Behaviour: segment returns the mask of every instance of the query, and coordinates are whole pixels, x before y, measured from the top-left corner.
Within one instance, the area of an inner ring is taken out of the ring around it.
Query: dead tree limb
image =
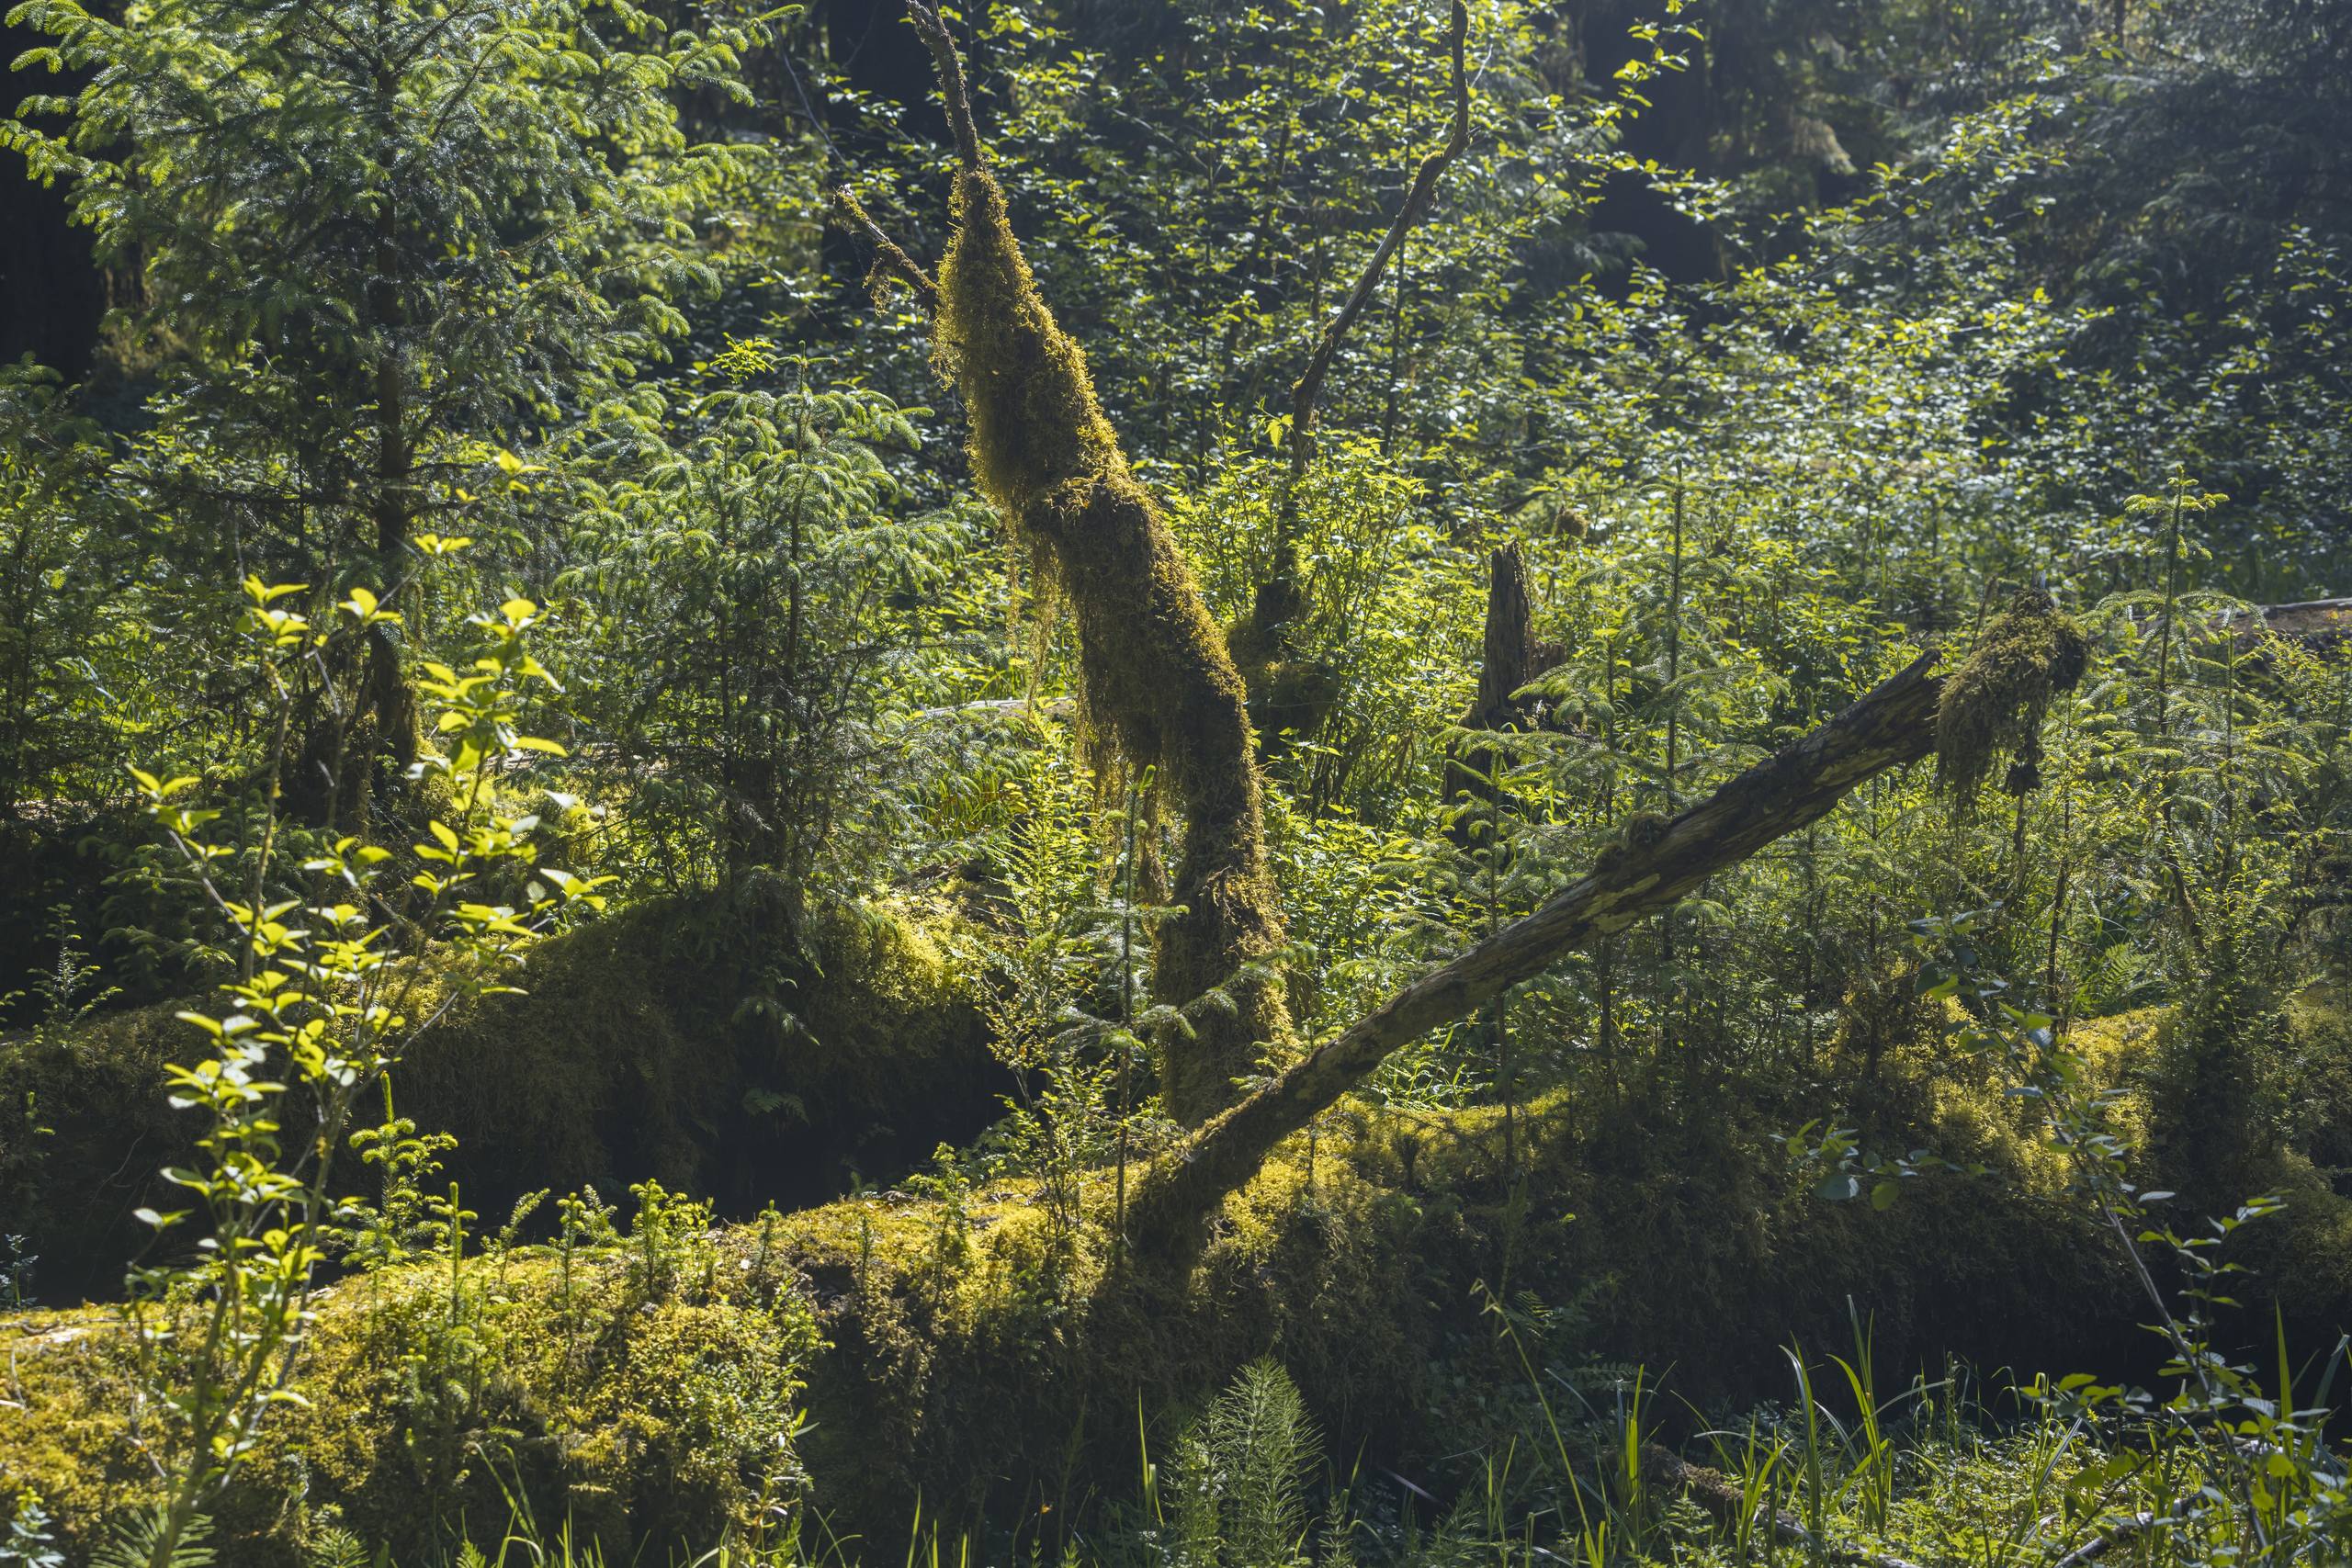
[[[835,222],[867,240],[876,248],[876,260],[866,280],[869,289],[880,293],[880,286],[893,278],[906,285],[927,313],[935,314],[941,303],[937,285],[925,269],[875,222],[849,186],[836,187],[831,198]]]
[[[1777,840],[1819,819],[1862,782],[1934,751],[1942,680],[1932,672],[1937,655],[1924,655],[1835,717],[1668,821],[1644,843],[1624,845],[1541,908],[1403,988],[1366,1017],[1309,1053],[1259,1092],[1210,1122],[1147,1174],[1133,1208],[1138,1245],[1165,1253],[1179,1251],[1225,1196],[1247,1182],[1274,1146],[1365,1080],[1392,1052],[1539,974],[1563,955],[1668,907],[1709,876],[1739,863]]]
[[[1393,1051],[1532,977],[1566,953],[1665,909],[1705,880],[1821,818],[1857,786],[1882,773],[1939,750],[1951,781],[1982,780],[2004,753],[2022,757],[2038,745],[2040,718],[2055,693],[2071,689],[2084,673],[2087,652],[2082,630],[2040,589],[2023,591],[1980,635],[1969,659],[1946,680],[1932,672],[1939,654],[1926,653],[1844,711],[1671,819],[1634,818],[1624,841],[1547,904],[1401,989],[1370,1014],[1304,1056],[1251,1098],[1219,1115],[1152,1168],[1133,1208],[1139,1251],[1180,1257],[1216,1205],[1249,1179],[1272,1148],[1368,1077]]]
[[[1299,487],[1311,458],[1320,398],[1337,352],[1373,299],[1383,276],[1407,237],[1431,209],[1442,175],[1468,145],[1470,96],[1466,71],[1467,9],[1464,0],[1453,0],[1447,39],[1451,118],[1447,141],[1419,162],[1398,211],[1342,301],[1320,331],[1304,370],[1293,386],[1287,471],[1277,501],[1275,549],[1270,574],[1256,589],[1250,608],[1227,635],[1237,662],[1249,684],[1260,731],[1272,737],[1286,728],[1303,731],[1313,727],[1329,700],[1327,683],[1307,679],[1288,697],[1269,694],[1295,652],[1290,628],[1304,607],[1297,519]]]
[[[2352,642],[2352,597],[2258,606],[2262,628],[2323,652]]]

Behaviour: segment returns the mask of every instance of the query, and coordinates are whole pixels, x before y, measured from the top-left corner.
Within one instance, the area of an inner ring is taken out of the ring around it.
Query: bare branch
[[[925,0],[906,0],[910,21],[933,55],[962,168],[976,172],[986,166],[972,115],[961,59],[940,16]]]

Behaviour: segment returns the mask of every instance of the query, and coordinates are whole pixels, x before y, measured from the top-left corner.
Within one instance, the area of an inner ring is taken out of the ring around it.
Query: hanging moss
[[[1163,1090],[1175,1115],[1197,1122],[1232,1100],[1231,1080],[1252,1070],[1265,1043],[1287,1039],[1291,1028],[1278,983],[1262,969],[1282,943],[1283,923],[1264,848],[1261,795],[1242,681],[1168,525],[1129,469],[1093,390],[1081,349],[1055,323],[1009,225],[1002,188],[984,167],[959,174],[955,191],[956,230],[939,273],[938,360],[967,402],[972,466],[983,491],[1022,537],[1044,544],[1076,626],[1089,719],[1135,768],[1152,766],[1181,813],[1185,838],[1171,897],[1185,912],[1159,928],[1156,977],[1162,998],[1182,1006],[1216,993],[1231,1004],[1193,1008],[1190,1032],[1175,1031],[1159,1042]]]
[[[1228,623],[1224,633],[1227,649],[1246,688],[1247,708],[1261,757],[1277,758],[1294,739],[1311,735],[1321,724],[1340,693],[1339,675],[1329,660],[1298,656],[1286,628],[1269,632],[1254,611]]]
[[[1939,710],[1937,738],[1939,782],[1961,799],[1972,798],[2005,757],[2030,764],[2039,754],[2039,735],[2052,700],[2078,685],[2088,666],[2089,642],[2078,624],[2059,611],[2048,592],[2033,587],[2020,592],[1984,631],[1967,660],[1945,681]]]

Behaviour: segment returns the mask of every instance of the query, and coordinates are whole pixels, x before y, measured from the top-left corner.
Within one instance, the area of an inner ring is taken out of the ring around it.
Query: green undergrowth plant
[[[237,969],[220,1010],[181,1014],[210,1044],[209,1055],[167,1070],[173,1106],[201,1120],[198,1161],[166,1175],[191,1201],[187,1209],[141,1212],[158,1242],[155,1257],[134,1270],[129,1313],[138,1353],[130,1431],[161,1482],[160,1501],[119,1547],[145,1568],[173,1568],[206,1528],[206,1510],[256,1450],[270,1415],[291,1401],[321,1269],[339,1252],[361,1266],[402,1256],[421,1242],[462,1258],[464,1211],[417,1190],[439,1146],[392,1114],[389,1079],[406,1048],[458,995],[503,986],[532,938],[567,913],[602,907],[595,882],[552,865],[532,865],[531,898],[522,906],[481,901],[479,890],[502,865],[532,863],[532,820],[496,810],[497,771],[554,747],[518,729],[527,685],[552,682],[530,651],[538,607],[519,598],[473,620],[479,650],[462,668],[430,663],[423,689],[441,708],[416,768],[427,792],[447,805],[414,847],[406,887],[390,884],[395,852],[349,836],[292,865],[272,854],[277,818],[267,815],[246,875],[224,874],[238,848],[213,836],[220,811],[194,804],[196,780],[133,773],[160,829],[228,928]],[[273,773],[290,763],[300,671],[337,631],[282,605],[300,589],[247,580],[244,631],[256,677],[278,697]],[[387,1119],[361,1150],[385,1178],[380,1208],[344,1195],[338,1157],[368,1096],[381,1091]],[[429,942],[458,956],[458,978],[432,1012],[414,1015]],[[338,617],[365,629],[398,620],[369,593],[356,590],[338,606]]]
[[[1953,971],[1937,984],[1944,990],[1968,984],[1989,1005],[1987,1021],[1954,1037],[1959,1051],[2006,1055],[2019,1082],[2015,1092],[2039,1111],[2046,1138],[2067,1160],[2069,1192],[2105,1234],[2140,1292],[2165,1356],[2159,1373],[2174,1385],[2166,1393],[2077,1371],[2027,1391],[2112,1456],[2069,1495],[2071,1521],[2110,1542],[2159,1535],[2196,1562],[2294,1562],[2335,1561],[2352,1521],[2352,1467],[2327,1435],[2335,1372],[2352,1350],[2346,1338],[2328,1348],[2311,1404],[2300,1405],[2283,1318],[2277,1318],[2270,1382],[2234,1346],[2231,1318],[2244,1322],[2243,1303],[2229,1292],[2248,1268],[2223,1250],[2244,1227],[2281,1213],[2288,1201],[2276,1193],[2255,1196],[2200,1224],[2177,1221],[2178,1193],[2151,1188],[2134,1175],[2141,1155],[2118,1115],[2129,1088],[2099,1079],[2089,1063],[2061,1033],[2058,1019],[1998,999],[1999,984],[1973,975],[1962,947]]]
[[[1017,786],[1027,809],[991,842],[1002,888],[1000,919],[978,926],[967,956],[992,977],[985,1010],[994,1052],[1015,1077],[1005,1116],[980,1144],[976,1169],[989,1178],[1018,1177],[1035,1181],[1056,1256],[1068,1259],[1082,1227],[1095,1223],[1118,1233],[1127,1167],[1165,1144],[1167,1128],[1149,1092],[1148,1039],[1153,1030],[1188,1027],[1179,1010],[1150,1002],[1151,932],[1173,912],[1144,906],[1137,893],[1148,849],[1150,773],[1127,783],[1124,813],[1106,825],[1117,842],[1105,857],[1091,799],[1092,780],[1062,759],[1041,755]],[[1090,1213],[1090,1190],[1106,1167],[1113,1168],[1112,1213]],[[929,1179],[944,1195],[947,1166]]]

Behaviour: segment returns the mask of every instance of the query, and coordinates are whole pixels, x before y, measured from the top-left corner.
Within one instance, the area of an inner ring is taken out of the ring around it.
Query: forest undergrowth
[[[1213,1568],[1673,1563],[1935,1568],[2336,1564],[2352,1551],[2352,17],[2309,0],[1458,4],[639,5],[634,0],[24,0],[6,20],[32,93],[0,136],[94,299],[66,362],[0,368],[0,1568],[422,1568],[1040,1563]]]

